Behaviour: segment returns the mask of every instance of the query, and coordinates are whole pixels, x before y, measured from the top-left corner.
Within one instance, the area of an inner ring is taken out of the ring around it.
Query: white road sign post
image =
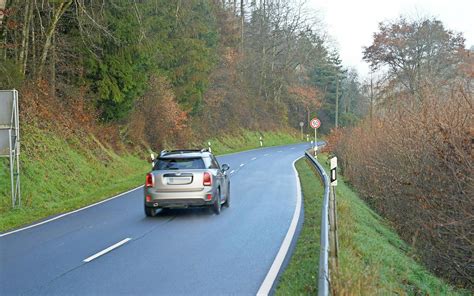
[[[0,90],[0,157],[8,157],[10,164],[11,191],[12,207],[21,206],[20,177],[20,162],[19,158],[20,152],[19,116],[18,99],[18,92],[15,90]]]
[[[314,138],[314,152],[316,158],[317,156],[317,129],[320,127],[321,123],[319,119],[315,118],[314,118],[310,121],[310,125],[314,130],[315,133]]]

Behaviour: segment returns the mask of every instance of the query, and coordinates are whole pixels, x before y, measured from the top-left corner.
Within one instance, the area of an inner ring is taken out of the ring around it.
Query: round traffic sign
[[[320,120],[316,118],[313,118],[310,122],[310,126],[315,129],[319,128],[321,124]]]
[[[301,127],[305,126],[304,125],[304,122],[300,122],[299,125]]]

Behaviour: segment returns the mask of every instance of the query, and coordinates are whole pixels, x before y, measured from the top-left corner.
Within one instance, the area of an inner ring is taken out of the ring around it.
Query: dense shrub
[[[352,129],[345,131],[341,141],[337,148],[337,153],[342,159],[345,175],[375,209],[393,222],[402,237],[417,248],[422,259],[435,273],[456,283],[470,288],[474,288],[474,254],[473,250],[474,230],[473,153],[473,94],[463,90],[458,90],[446,95],[423,94],[421,100],[399,97],[397,102],[383,108],[383,114]]]

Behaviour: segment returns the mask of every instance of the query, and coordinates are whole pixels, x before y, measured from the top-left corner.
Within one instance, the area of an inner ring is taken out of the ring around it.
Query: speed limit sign
[[[316,118],[313,118],[310,122],[310,126],[315,129],[319,128],[321,124],[320,120]]]

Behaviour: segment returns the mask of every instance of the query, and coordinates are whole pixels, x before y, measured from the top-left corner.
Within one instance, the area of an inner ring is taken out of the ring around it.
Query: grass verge
[[[244,130],[240,130],[237,135],[226,135],[215,138],[209,140],[213,153],[218,155],[223,154],[238,152],[251,149],[260,148],[260,137],[262,137],[264,147],[267,147],[280,145],[297,143],[301,142],[297,134],[290,131],[275,131],[259,132]],[[207,148],[207,142],[203,144]]]
[[[433,275],[417,261],[413,249],[397,236],[385,220],[367,206],[345,182],[341,176],[338,176],[337,199],[339,247],[339,267],[337,272],[333,272],[332,287],[333,295],[470,295],[467,291],[455,289]],[[322,193],[320,182],[316,182],[317,174],[305,161],[301,160],[296,163],[303,190],[305,210],[305,222],[295,252],[287,269],[284,273],[277,289],[277,295],[303,295],[316,293],[317,272],[319,253],[319,230]],[[322,164],[327,160],[323,157],[319,157]]]
[[[11,204],[9,177],[7,170],[8,162],[2,161],[0,181],[0,231],[4,231],[39,220],[46,217],[76,209],[106,198],[138,185],[143,181],[143,176],[149,166],[138,154],[117,154],[111,148],[105,147],[90,135],[85,135],[79,139],[73,136],[66,140],[49,131],[41,130],[33,126],[23,128],[23,148],[21,158],[21,178],[22,204],[21,208],[12,209]]]
[[[22,127],[21,178],[22,200],[22,208],[11,209],[10,178],[7,159],[0,159],[0,233],[52,216],[80,208],[140,185],[144,182],[144,175],[150,169],[150,165],[145,159],[149,157],[147,151],[130,153],[117,153],[111,148],[105,146],[91,135],[85,134],[80,136],[72,135],[66,139],[50,131],[38,128],[32,125]],[[295,136],[285,132],[267,132],[262,134],[249,131],[241,131],[239,136],[226,136],[211,140],[214,153],[219,154],[235,152],[259,147],[259,136],[263,137],[265,146],[280,145],[294,143],[298,141]]]
[[[292,258],[280,280],[279,284],[276,291],[276,295],[317,295],[317,276],[319,261],[321,209],[324,189],[319,179],[315,178],[316,173],[304,158],[297,161],[295,165],[299,175],[304,199],[304,214],[305,220],[294,252]]]

